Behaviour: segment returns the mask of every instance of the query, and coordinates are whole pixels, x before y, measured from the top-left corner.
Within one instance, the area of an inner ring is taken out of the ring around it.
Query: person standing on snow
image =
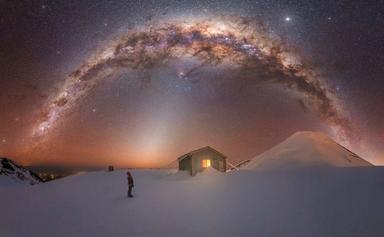
[[[127,172],[128,189],[128,196],[129,198],[133,197],[132,192],[132,188],[134,187],[134,183],[133,178],[130,172],[128,171]]]

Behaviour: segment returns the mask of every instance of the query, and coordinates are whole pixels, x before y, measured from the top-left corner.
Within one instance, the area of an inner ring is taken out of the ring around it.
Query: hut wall
[[[205,150],[198,153],[194,154],[193,153],[192,162],[192,175],[193,175],[200,171],[204,170],[204,168],[202,165],[202,161],[207,159],[211,160],[211,167],[212,167],[222,172],[226,172],[226,164],[225,157],[224,157],[217,153],[211,150]]]
[[[179,170],[186,170],[190,171],[191,176],[192,174],[192,160],[191,156],[185,158],[180,161],[179,162]]]

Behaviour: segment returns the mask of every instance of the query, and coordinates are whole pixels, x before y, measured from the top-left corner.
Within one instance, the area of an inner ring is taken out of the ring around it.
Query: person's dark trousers
[[[134,187],[130,185],[128,189],[128,197],[133,197],[132,192],[132,188]]]

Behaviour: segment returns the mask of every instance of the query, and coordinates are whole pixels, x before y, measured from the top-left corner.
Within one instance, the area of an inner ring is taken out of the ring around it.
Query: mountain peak
[[[322,141],[326,141],[336,143],[334,140],[324,133],[323,132],[307,131],[299,131],[297,132],[296,132],[286,139],[286,140],[291,139],[304,139]]]
[[[301,131],[295,133],[279,144],[269,150],[254,158],[244,169],[263,169],[286,168],[298,167],[317,166],[340,167],[367,166],[371,166],[371,164],[346,148],[342,146],[325,134],[320,132],[305,131]]]

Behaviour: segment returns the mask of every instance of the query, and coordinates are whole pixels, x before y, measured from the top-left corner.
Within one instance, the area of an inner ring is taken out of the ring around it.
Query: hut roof
[[[209,146],[208,146],[198,149],[195,150],[185,154],[179,157],[178,158],[179,161],[187,157],[200,152],[206,150],[210,150],[218,154],[224,158],[225,160],[227,157],[225,155],[213,148]]]

